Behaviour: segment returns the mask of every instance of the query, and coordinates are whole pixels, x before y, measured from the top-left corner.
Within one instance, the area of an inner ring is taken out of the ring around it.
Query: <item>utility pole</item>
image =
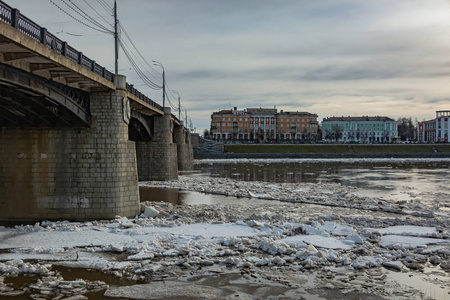
[[[117,5],[116,0],[114,2],[114,25],[115,32],[114,30],[115,48],[115,74],[118,75],[118,28],[117,9]]]

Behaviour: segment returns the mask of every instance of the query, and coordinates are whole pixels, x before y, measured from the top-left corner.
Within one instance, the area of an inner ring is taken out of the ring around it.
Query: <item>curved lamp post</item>
[[[181,110],[180,99],[180,95],[177,91],[173,90],[171,91],[175,93],[178,95],[178,112],[179,110],[178,118],[180,122],[181,120],[181,116],[180,118]]]
[[[153,64],[153,65],[158,66],[160,66],[162,68],[163,72],[163,87],[162,85],[163,91],[163,110],[165,106],[165,71],[164,66],[160,63],[154,60],[152,60]]]

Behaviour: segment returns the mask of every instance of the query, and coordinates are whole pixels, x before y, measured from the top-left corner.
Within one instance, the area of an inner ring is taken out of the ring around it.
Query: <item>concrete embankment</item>
[[[372,145],[350,144],[313,144],[291,145],[251,145],[239,144],[237,145],[224,145],[224,153],[195,154],[195,159],[224,159],[228,158],[232,159],[241,158],[450,158],[450,144],[378,144]]]

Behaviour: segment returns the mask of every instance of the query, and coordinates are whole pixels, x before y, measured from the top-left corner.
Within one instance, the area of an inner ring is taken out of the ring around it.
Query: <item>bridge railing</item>
[[[163,111],[163,107],[146,96],[133,87],[134,86],[127,83],[126,84],[127,91],[134,95],[145,102],[162,111]]]
[[[47,31],[47,29],[40,26],[22,14],[16,9],[11,7],[2,1],[0,1],[0,20],[9,25],[15,28],[24,34],[48,47],[69,59],[75,62],[97,74],[111,82],[114,82],[114,74],[109,71],[77,50]],[[140,99],[158,109],[163,110],[161,106],[143,94],[127,83],[127,90]]]
[[[20,14],[19,10],[13,8],[0,0],[0,20],[10,25],[29,37],[41,43],[62,55],[81,65],[108,80],[113,82],[114,78],[113,74],[84,55],[66,43],[47,31],[47,29],[40,26],[25,16]]]

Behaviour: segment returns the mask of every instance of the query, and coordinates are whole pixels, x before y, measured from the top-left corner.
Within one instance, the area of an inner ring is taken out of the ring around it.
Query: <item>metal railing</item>
[[[43,44],[49,48],[55,51],[78,64],[86,68],[111,82],[114,82],[114,74],[92,60],[77,50],[47,31],[47,29],[40,26],[22,14],[16,9],[11,7],[2,1],[0,1],[0,20],[18,30],[29,37]],[[145,102],[158,109],[163,111],[163,107],[159,105],[127,83],[127,90],[134,95]],[[177,118],[173,116],[175,120]]]
[[[134,86],[127,83],[126,84],[126,88],[128,92],[134,95],[145,102],[162,111],[163,111],[163,107],[146,96],[133,87]]]
[[[46,28],[40,26],[22,14],[16,9],[11,7],[0,0],[0,20],[18,30],[29,37],[43,44],[53,50],[99,75],[109,81],[113,82],[114,78],[113,74],[84,55],[80,52],[71,47],[65,42],[48,32]]]

